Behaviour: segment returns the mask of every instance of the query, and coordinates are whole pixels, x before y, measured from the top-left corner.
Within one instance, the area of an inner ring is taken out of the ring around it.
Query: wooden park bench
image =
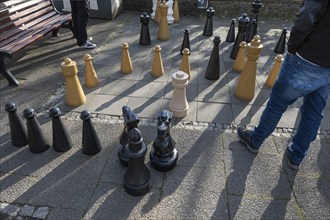
[[[4,59],[6,58],[12,58],[13,54],[21,50],[27,46],[34,43],[42,38],[49,33],[52,32],[53,36],[57,36],[59,28],[64,25],[68,25],[72,31],[71,13],[64,14],[57,11],[52,0],[0,0],[0,72],[6,78],[10,85],[19,85],[18,81],[10,72],[7,68]]]

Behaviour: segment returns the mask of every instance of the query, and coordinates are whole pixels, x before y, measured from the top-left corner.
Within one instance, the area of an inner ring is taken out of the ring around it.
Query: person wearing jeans
[[[73,29],[74,37],[76,38],[78,46],[79,46],[86,49],[91,49],[96,47],[96,45],[90,42],[93,39],[87,37],[87,30],[86,30],[89,19],[88,16],[89,16],[88,1],[89,0],[70,0],[72,17],[73,25]]]
[[[255,129],[249,130],[243,127],[239,127],[237,132],[239,140],[244,143],[250,152],[257,153],[263,142],[275,129],[279,121],[289,105],[293,104],[298,98],[303,97],[303,104],[300,109],[301,117],[297,132],[294,136],[286,151],[289,158],[288,162],[288,166],[293,169],[298,170],[300,164],[303,160],[309,148],[310,143],[315,139],[323,117],[322,112],[326,105],[327,100],[330,94],[330,4],[328,0],[305,0],[295,20],[288,42],[288,52],[282,65],[278,78],[275,83],[264,111],[263,112],[258,125]]]

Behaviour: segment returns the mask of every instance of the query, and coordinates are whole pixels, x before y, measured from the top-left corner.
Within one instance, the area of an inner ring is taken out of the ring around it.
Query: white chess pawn
[[[172,0],[168,0],[166,3],[166,4],[168,7],[168,14],[167,18],[168,24],[173,24],[174,22],[173,11],[173,7],[174,1]]]
[[[157,3],[157,0],[156,0],[151,1],[153,2],[152,10],[151,17],[153,20],[155,17]]]
[[[172,74],[173,95],[169,105],[169,109],[173,114],[174,117],[180,117],[178,118],[184,117],[187,115],[189,106],[187,101],[186,94],[186,88],[188,84],[188,81],[189,75],[182,71],[179,71]]]

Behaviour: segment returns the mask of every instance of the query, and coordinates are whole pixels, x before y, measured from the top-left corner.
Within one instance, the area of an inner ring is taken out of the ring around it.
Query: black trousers
[[[89,11],[88,6],[88,0],[70,0],[72,17],[73,25],[73,32],[75,37],[77,41],[78,46],[80,46],[84,44],[87,40],[87,32],[86,27],[87,29]]]

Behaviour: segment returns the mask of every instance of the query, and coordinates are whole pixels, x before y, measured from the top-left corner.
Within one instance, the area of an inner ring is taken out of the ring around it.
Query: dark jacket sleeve
[[[297,15],[295,20],[294,25],[291,31],[290,37],[287,44],[289,53],[295,53],[304,41],[306,37],[310,34],[316,24],[325,12],[326,12],[327,8],[328,0],[305,0]]]

